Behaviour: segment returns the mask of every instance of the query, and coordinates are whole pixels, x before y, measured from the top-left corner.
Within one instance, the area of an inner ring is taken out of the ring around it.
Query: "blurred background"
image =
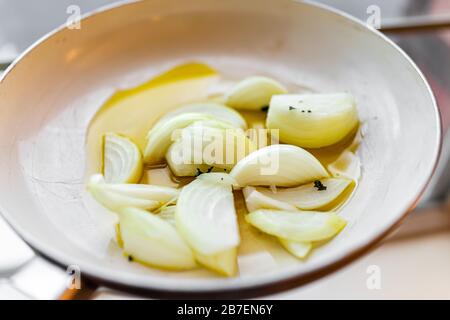
[[[387,239],[373,252],[340,271],[302,288],[267,297],[278,299],[406,299],[450,299],[450,207],[449,203],[450,177],[449,157],[450,147],[448,130],[450,126],[450,0],[320,0],[320,2],[342,10],[364,21],[368,20],[373,13],[374,4],[379,9],[381,20],[381,30],[405,50],[421,68],[434,90],[442,115],[444,131],[447,135],[438,169],[424,197],[418,207],[396,233]],[[65,271],[54,266],[39,257],[15,235],[0,218],[0,270],[0,299],[47,299],[70,298],[105,299],[140,298],[106,288],[97,288],[94,284],[87,282],[81,291],[67,293]],[[69,6],[78,5],[82,14],[116,1],[109,0],[0,0],[0,70],[5,69],[9,63],[37,39],[66,21],[73,11],[68,11]],[[373,275],[379,276],[379,281],[373,282]]]

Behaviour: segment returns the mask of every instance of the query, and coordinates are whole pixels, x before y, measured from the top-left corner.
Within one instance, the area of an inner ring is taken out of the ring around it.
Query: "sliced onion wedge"
[[[281,142],[287,143],[308,148],[318,148],[332,145],[340,141],[354,130],[359,123],[355,100],[351,95],[346,93],[337,93],[333,94],[284,95],[277,95],[272,98],[267,118],[267,127],[270,129],[280,129],[279,137]]]
[[[243,192],[248,212],[252,212],[261,209],[269,209],[289,211],[299,211],[296,207],[288,203],[274,199],[260,192],[254,187],[247,186],[243,190]],[[308,254],[312,247],[311,242],[299,242],[287,240],[288,239],[279,238],[280,243],[282,244],[285,249],[296,257],[300,258],[304,258]]]
[[[139,181],[142,175],[143,165],[142,156],[140,150],[130,138],[118,134],[110,133],[104,134],[103,159],[103,172],[105,179],[108,183],[134,183]]]
[[[167,121],[172,118],[180,114],[187,113],[199,113],[208,115],[212,116],[216,119],[224,121],[230,123],[234,127],[244,129],[248,128],[245,120],[237,111],[222,104],[217,103],[213,102],[204,102],[202,103],[198,103],[186,105],[179,108],[169,113],[160,119],[158,123],[162,123]]]
[[[237,264],[237,248],[231,248],[219,253],[212,255],[206,255],[198,253],[194,253],[196,259],[199,263],[207,268],[220,274],[229,277],[234,276],[237,272],[238,267]]]
[[[287,239],[292,241],[305,242],[320,241],[329,239],[333,237],[345,227],[346,221],[335,213],[328,213],[308,211],[297,212],[293,212],[263,209],[252,212],[246,215],[246,221],[255,227],[264,232],[282,239]]]
[[[329,164],[327,168],[331,174],[335,177],[352,179],[356,182],[359,178],[361,174],[361,166],[359,157],[352,152],[347,150],[345,150],[333,163]]]
[[[177,189],[163,186],[148,185],[142,184],[106,184],[102,175],[92,175],[88,184],[88,189],[97,201],[109,209],[115,211],[125,207],[134,207],[148,210],[152,210],[158,208],[166,203],[175,201],[177,199],[179,192]]]
[[[160,124],[158,123],[150,130],[147,136],[147,143],[144,155],[144,161],[149,164],[157,164],[163,162],[166,153],[173,140],[173,135],[180,129],[184,128],[197,121],[212,119],[212,117],[201,113],[183,113],[168,120]]]
[[[311,154],[302,148],[290,145],[272,145],[260,149],[250,154],[238,162],[232,170],[230,174],[238,183],[242,187],[249,185],[258,186],[294,186],[310,182],[319,179],[325,178],[329,176],[327,172],[320,162]]]
[[[240,82],[232,88],[228,94],[227,93],[225,104],[233,108],[249,110],[260,111],[262,107],[268,106],[273,95],[282,94],[286,93],[288,91],[279,83],[271,78],[257,76],[247,78]]]
[[[177,208],[175,215],[178,229],[191,248],[200,254],[207,255],[213,255],[235,247],[239,244],[240,240],[232,190],[231,185],[213,183],[204,179],[196,179],[188,185],[183,188],[178,199]]]
[[[212,270],[222,275],[227,276],[232,276],[236,274],[237,270],[237,248],[231,248],[219,253],[212,255],[205,255],[194,251],[195,258],[199,263],[207,268]],[[162,219],[168,222],[174,226],[176,226],[175,214],[176,210],[176,206],[169,206],[162,209],[158,215]],[[211,180],[212,181],[216,181],[217,176]],[[210,174],[208,175],[202,175],[205,177],[212,175]],[[206,180],[210,181],[210,179],[209,178]]]
[[[191,125],[181,130],[177,141],[170,146],[166,155],[166,160],[173,173],[177,176],[195,176],[202,172],[219,171],[230,171],[238,161],[255,150],[256,148],[251,140],[247,137],[242,129],[231,128],[218,121],[202,121]]]
[[[278,188],[275,193],[271,190],[266,188],[257,188],[256,190],[264,196],[276,201],[289,204],[297,208],[305,210],[311,210],[321,208],[329,204],[341,195],[352,182],[351,180],[344,178],[329,178],[297,187],[291,188]],[[317,183],[319,183],[322,188],[318,187]]]
[[[191,250],[179,235],[177,231],[169,222],[165,221],[159,217],[141,209],[133,208],[124,208],[120,210],[119,218],[120,220],[120,230],[121,238],[123,242],[124,252],[138,262],[152,266],[168,269],[178,270],[193,269],[196,265],[194,256]]]
[[[271,197],[267,196],[259,191],[254,187],[248,186],[243,189],[243,193],[248,211],[251,212],[261,209],[270,209],[290,211],[297,211],[296,207],[286,202],[280,201]]]
[[[294,256],[301,259],[305,258],[308,255],[312,248],[312,243],[310,242],[300,242],[288,240],[280,238],[279,239],[279,240],[283,247],[290,253]]]
[[[175,176],[182,177],[193,177],[205,172],[210,172],[215,169],[214,166],[209,165],[205,164],[195,164],[190,161],[184,164],[183,158],[183,145],[181,141],[175,141],[169,148],[166,155],[166,160],[169,167],[171,171]]]

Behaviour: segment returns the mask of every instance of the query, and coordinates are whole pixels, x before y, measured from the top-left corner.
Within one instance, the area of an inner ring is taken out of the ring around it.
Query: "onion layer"
[[[270,234],[279,238],[301,242],[309,242],[326,240],[333,237],[343,229],[346,224],[345,220],[334,213],[312,212],[314,211],[293,212],[273,210],[258,210],[250,213],[246,217],[246,221],[255,227],[266,233]]]
[[[266,77],[261,77],[250,77],[240,82],[230,90],[226,97],[225,104],[236,109],[243,109],[247,110],[260,111],[262,107],[268,106],[273,95],[286,93],[287,91],[281,84],[274,80]]]
[[[108,133],[104,135],[103,158],[103,172],[106,182],[111,183],[134,183],[139,181],[141,177],[143,168],[142,156],[139,149],[130,138],[120,135],[112,133]]]
[[[277,201],[283,202],[304,210],[311,210],[323,207],[332,202],[344,192],[344,191],[352,182],[351,180],[347,179],[327,178],[298,187],[290,188],[279,188],[274,192],[266,188],[257,188],[256,190],[265,196]]]
[[[213,183],[204,179],[196,179],[188,185],[183,188],[180,194],[175,215],[177,227],[180,233],[193,250],[203,255],[214,255],[236,247],[240,241],[232,189],[231,185]]]
[[[277,95],[273,97],[271,101],[267,119],[267,127],[270,129],[280,129],[279,133],[280,141],[286,143],[308,148],[319,148],[331,145],[337,143],[349,134],[355,129],[359,122],[358,117],[355,100],[350,94],[344,93],[337,93],[335,94],[282,95]]]
[[[167,269],[181,270],[194,268],[196,265],[193,253],[180,236],[174,227],[168,222],[157,216],[140,209],[134,208],[123,208],[120,212],[120,233],[125,253],[138,262],[149,265]]]
[[[88,185],[88,189],[97,201],[109,209],[115,211],[125,207],[134,207],[149,210],[153,210],[169,202],[172,202],[177,199],[179,192],[177,189],[163,186],[148,185],[142,184],[111,184],[105,183],[102,175],[95,175],[90,178]]]
[[[290,145],[272,145],[260,149],[250,154],[237,163],[230,174],[239,184],[242,187],[249,185],[258,186],[294,186],[310,182],[319,179],[325,178],[329,176],[327,172],[320,162],[311,154],[302,148]]]
[[[204,102],[202,103],[198,103],[186,105],[174,110],[166,115],[160,119],[158,123],[162,123],[167,121],[172,118],[180,114],[187,113],[199,113],[208,115],[213,117],[216,119],[230,123],[234,127],[244,129],[248,128],[245,120],[237,111],[222,104],[211,102]]]
[[[147,136],[147,143],[144,154],[144,161],[149,164],[157,164],[163,162],[167,150],[173,141],[174,139],[173,135],[177,130],[182,129],[197,121],[212,119],[212,117],[201,113],[183,113],[168,120],[161,123],[157,123],[149,132]]]
[[[283,247],[290,253],[294,256],[301,259],[306,257],[308,255],[312,248],[312,243],[310,242],[298,242],[279,238],[279,240]]]

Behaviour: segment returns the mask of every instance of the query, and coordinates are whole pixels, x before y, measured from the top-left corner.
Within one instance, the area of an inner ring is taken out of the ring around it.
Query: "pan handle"
[[[60,267],[52,263],[34,252],[10,227],[0,215],[0,241],[3,253],[0,259],[0,299],[36,299],[40,300],[59,299],[70,299],[79,291],[69,289],[73,276]],[[82,284],[81,289],[85,286]]]

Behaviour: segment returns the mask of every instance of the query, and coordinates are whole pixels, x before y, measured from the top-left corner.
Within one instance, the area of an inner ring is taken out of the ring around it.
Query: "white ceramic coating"
[[[0,201],[2,214],[27,242],[39,251],[62,265],[78,264],[83,274],[130,289],[156,290],[160,293],[197,293],[214,292],[236,297],[245,293],[256,295],[305,283],[334,270],[353,259],[393,228],[414,205],[430,177],[439,154],[440,138],[440,120],[433,96],[419,71],[406,55],[380,34],[348,17],[315,5],[285,0],[231,0],[223,1],[201,0],[151,0],[123,4],[90,16],[82,21],[81,30],[60,29],[27,51],[6,73],[0,86]],[[286,254],[274,256],[270,250],[240,258],[240,276],[228,279],[217,277],[206,271],[171,273],[127,263],[110,244],[114,216],[101,209],[85,194],[83,180],[85,160],[85,132],[90,119],[102,102],[118,88],[142,81],[178,63],[193,60],[209,63],[228,76],[236,79],[255,74],[271,75],[278,79],[319,92],[350,91],[357,99],[364,136],[359,152],[362,162],[362,178],[354,196],[341,213],[350,223],[337,238],[319,249],[304,263]]]

